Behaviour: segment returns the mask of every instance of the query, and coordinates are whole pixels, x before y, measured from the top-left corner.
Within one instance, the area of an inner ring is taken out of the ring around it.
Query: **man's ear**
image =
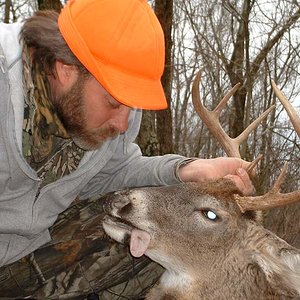
[[[59,84],[64,89],[69,89],[76,81],[78,77],[78,69],[73,65],[67,65],[60,61],[56,61],[55,64],[55,65],[57,80]]]

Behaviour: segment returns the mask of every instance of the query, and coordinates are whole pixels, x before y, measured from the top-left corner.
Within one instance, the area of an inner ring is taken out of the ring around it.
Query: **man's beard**
[[[56,99],[54,106],[60,119],[66,130],[73,140],[76,145],[84,150],[94,150],[100,147],[106,139],[116,136],[119,132],[116,129],[105,124],[99,128],[91,129],[86,129],[86,125],[87,121],[84,114],[84,97],[83,93],[84,89],[84,84],[87,79],[83,75],[79,75],[77,80],[69,90]]]

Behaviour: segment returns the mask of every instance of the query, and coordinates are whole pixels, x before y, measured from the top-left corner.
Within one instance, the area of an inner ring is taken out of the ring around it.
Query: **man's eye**
[[[220,220],[220,218],[216,213],[211,210],[207,209],[204,209],[200,211],[203,215],[206,218],[211,221],[216,221]]]

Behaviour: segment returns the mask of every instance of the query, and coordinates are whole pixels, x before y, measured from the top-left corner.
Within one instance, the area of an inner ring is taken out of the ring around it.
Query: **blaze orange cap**
[[[160,79],[164,68],[164,37],[162,29],[153,11],[146,0],[70,0],[61,11],[58,21],[59,30],[73,53],[106,90],[117,100],[123,104],[132,107],[157,110],[166,108],[167,104]]]

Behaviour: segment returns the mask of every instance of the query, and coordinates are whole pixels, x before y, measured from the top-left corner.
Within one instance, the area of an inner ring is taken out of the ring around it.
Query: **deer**
[[[267,300],[300,299],[300,250],[295,248],[264,227],[258,220],[257,211],[262,211],[300,201],[300,191],[281,193],[280,188],[287,170],[286,164],[271,190],[262,196],[243,196],[233,182],[226,178],[198,183],[182,183],[174,186],[148,187],[117,191],[107,197],[104,204],[106,215],[103,221],[103,228],[110,237],[118,242],[128,244],[131,253],[135,258],[145,255],[166,269],[156,286],[152,287],[146,297],[147,300],[229,300]],[[197,112],[223,147],[229,156],[239,156],[239,146],[274,107],[270,108],[247,128],[241,135],[234,139],[226,135],[219,122],[220,111],[239,86],[233,87],[225,96],[213,111],[208,111],[201,103],[199,88],[200,74],[194,80],[192,91],[192,101]],[[300,137],[300,119],[296,112],[274,82],[272,82],[273,89],[287,111],[296,131]]]

